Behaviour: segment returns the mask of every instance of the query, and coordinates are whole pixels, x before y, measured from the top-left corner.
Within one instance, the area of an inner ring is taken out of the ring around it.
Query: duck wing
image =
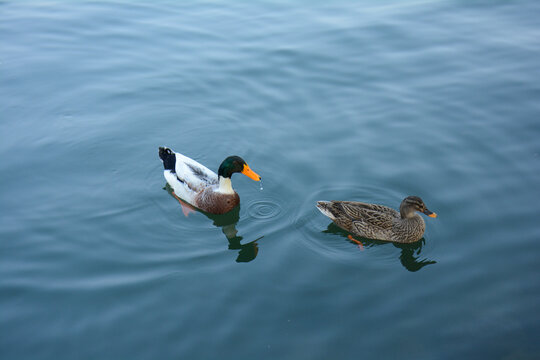
[[[334,203],[339,203],[344,212],[353,219],[359,218],[358,219],[367,217],[371,218],[380,216],[387,217],[391,219],[400,216],[397,211],[389,207],[382,205],[359,202],[349,201],[334,201]]]
[[[176,176],[179,181],[186,184],[192,191],[198,192],[209,186],[218,184],[218,175],[214,172],[205,166],[190,158],[179,153],[175,153],[176,158],[175,169]]]
[[[381,239],[385,239],[392,230],[393,222],[393,217],[381,212],[367,209],[362,212],[362,216],[352,220],[351,226],[356,233],[368,238]]]
[[[396,218],[400,216],[396,210],[382,205],[371,204],[359,202],[345,201],[336,201],[326,202],[320,201],[317,206],[324,214],[328,216],[339,226],[354,233],[367,238],[382,239],[387,239],[391,234],[393,224]]]

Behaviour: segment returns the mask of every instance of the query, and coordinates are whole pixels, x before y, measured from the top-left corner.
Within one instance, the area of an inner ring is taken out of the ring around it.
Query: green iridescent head
[[[222,162],[219,168],[218,172],[218,176],[226,178],[231,178],[232,174],[237,172],[243,174],[256,181],[261,180],[261,177],[252,170],[250,168],[247,164],[241,157],[237,156],[229,156]]]

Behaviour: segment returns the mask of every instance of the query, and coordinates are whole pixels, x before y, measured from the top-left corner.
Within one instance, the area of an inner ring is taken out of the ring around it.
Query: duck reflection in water
[[[419,259],[423,245],[425,244],[425,239],[423,238],[413,243],[404,244],[370,239],[350,236],[352,235],[350,233],[342,229],[333,223],[330,223],[327,228],[323,233],[329,233],[343,236],[348,241],[358,245],[362,249],[363,249],[390,244],[397,248],[401,249],[399,259],[403,267],[404,267],[409,271],[414,272],[419,270],[425,266],[436,263],[436,261],[423,259]]]
[[[175,194],[169,184],[166,184],[164,189],[180,203],[182,207],[182,211],[186,217],[193,212],[197,212],[203,214],[207,217],[212,220],[215,226],[221,228],[229,243],[228,249],[233,250],[240,250],[235,262],[249,262],[255,259],[258,253],[258,246],[257,241],[263,237],[260,237],[248,243],[242,244],[243,237],[237,235],[238,231],[236,228],[239,218],[240,206],[235,207],[233,210],[221,215],[211,214],[197,209],[183,201]]]

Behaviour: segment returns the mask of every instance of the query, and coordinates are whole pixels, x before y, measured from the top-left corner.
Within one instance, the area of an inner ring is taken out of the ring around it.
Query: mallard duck
[[[167,182],[172,188],[175,194],[186,202],[206,212],[214,214],[223,214],[230,211],[238,205],[240,201],[239,195],[233,190],[231,182],[232,173],[239,172],[256,181],[261,180],[261,177],[253,171],[241,157],[237,156],[229,156],[221,163],[217,174],[198,162],[190,158],[165,147],[159,147],[159,156],[163,162],[164,168],[164,176]]]
[[[323,214],[327,216],[338,226],[356,235],[367,238],[394,242],[399,243],[412,243],[422,238],[425,228],[425,223],[421,216],[416,213],[418,211],[423,213],[428,216],[435,218],[436,214],[428,210],[421,198],[417,196],[408,196],[401,203],[399,212],[387,206],[359,202],[347,201],[317,201],[317,207]]]

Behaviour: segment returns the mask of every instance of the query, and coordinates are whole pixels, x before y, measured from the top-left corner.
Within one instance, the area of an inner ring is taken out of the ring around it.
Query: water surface
[[[540,69],[540,6],[534,1],[498,2],[451,2],[447,1],[303,3],[273,2],[113,2],[4,1],[0,3],[0,201],[2,215],[0,219],[0,356],[4,359],[196,359],[219,358],[256,359],[400,358],[431,359],[479,358],[535,359],[540,356],[539,274],[540,152]],[[186,218],[165,185],[157,149],[164,144],[216,170],[226,155],[240,154],[263,179],[264,187],[238,174],[232,181],[242,200],[239,210],[221,217],[192,213]],[[428,218],[424,239],[414,245],[397,245],[367,240],[361,249],[314,207],[316,200],[360,200],[396,207],[406,195],[420,195],[439,218]]]

